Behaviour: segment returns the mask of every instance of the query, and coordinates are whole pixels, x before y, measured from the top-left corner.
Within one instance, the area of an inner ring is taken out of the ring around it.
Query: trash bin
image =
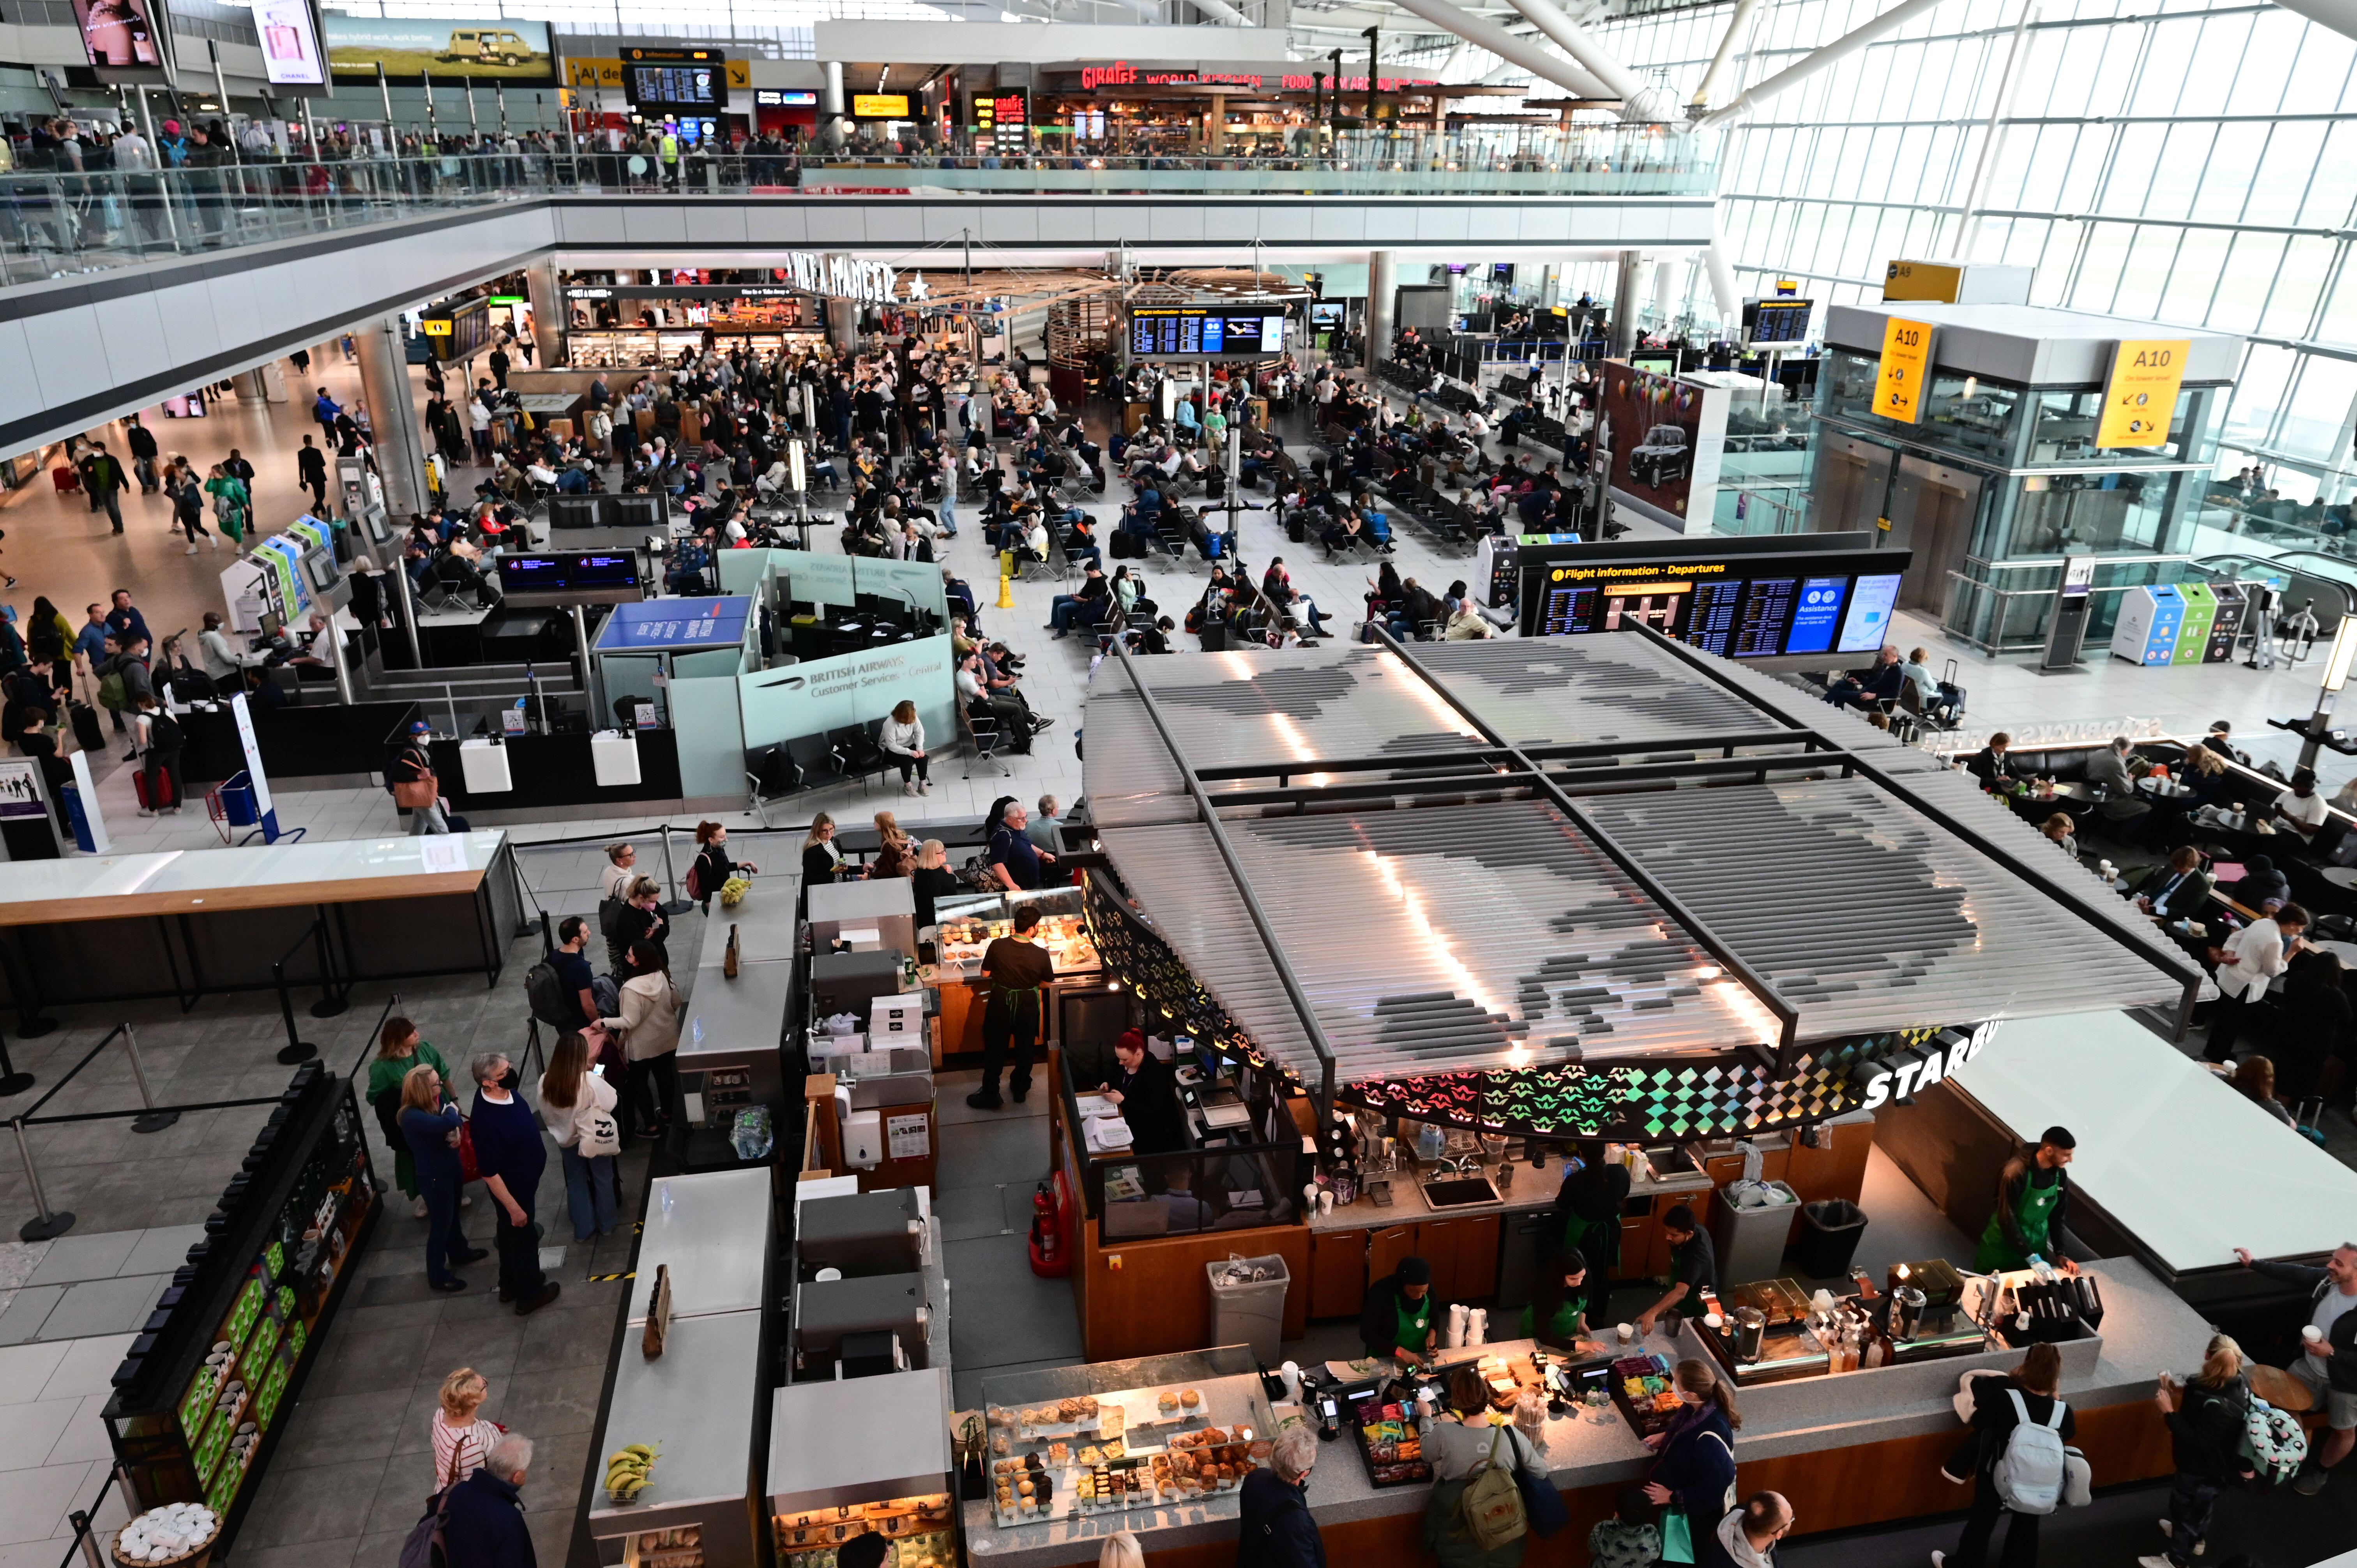
[[[1211,1301],[1211,1346],[1247,1345],[1261,1362],[1273,1367],[1280,1361],[1282,1326],[1289,1273],[1284,1258],[1275,1255],[1246,1259],[1233,1258],[1206,1265]]]
[[[1837,1199],[1812,1202],[1803,1206],[1800,1236],[1794,1251],[1794,1261],[1799,1274],[1809,1279],[1827,1279],[1844,1274],[1849,1269],[1867,1219],[1856,1204]]]
[[[1779,1277],[1782,1272],[1781,1262],[1799,1205],[1797,1194],[1781,1181],[1763,1184],[1779,1195],[1780,1202],[1757,1208],[1738,1208],[1728,1202],[1725,1187],[1714,1191],[1708,1222],[1717,1256],[1719,1288]]]

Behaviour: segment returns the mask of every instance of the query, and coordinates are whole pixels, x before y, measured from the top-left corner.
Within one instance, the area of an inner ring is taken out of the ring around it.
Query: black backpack
[[[148,715],[150,726],[150,744],[153,749],[166,752],[180,750],[184,744],[184,734],[181,727],[168,712],[160,708]]]
[[[567,1022],[567,1012],[561,982],[552,963],[543,960],[526,972],[524,985],[529,1009],[533,1019],[562,1028]]]

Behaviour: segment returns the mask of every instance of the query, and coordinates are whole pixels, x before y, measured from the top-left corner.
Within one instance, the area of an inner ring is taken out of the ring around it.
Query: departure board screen
[[[1136,307],[1131,317],[1131,353],[1134,358],[1228,357],[1255,358],[1280,352],[1284,347],[1286,315],[1282,308],[1240,307]]]
[[[682,64],[678,65],[634,65],[630,70],[630,102],[642,107],[716,108],[726,102],[720,65]]]
[[[1650,553],[1525,535],[1518,543],[1523,633],[1543,636],[1605,634],[1639,623],[1714,654],[1741,660],[1804,654],[1845,655],[1871,652],[1888,638],[1908,558],[1903,552],[1872,550],[1711,552],[1668,544]]]
[[[1743,308],[1744,336],[1749,346],[1777,348],[1802,346],[1806,343],[1814,302],[1798,298],[1770,298],[1748,302]]]

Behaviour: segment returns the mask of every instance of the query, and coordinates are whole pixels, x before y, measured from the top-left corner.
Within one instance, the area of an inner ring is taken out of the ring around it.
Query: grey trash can
[[[1242,1260],[1242,1272],[1253,1277],[1232,1278],[1237,1262],[1230,1260],[1206,1264],[1212,1316],[1211,1346],[1248,1345],[1260,1362],[1272,1367],[1279,1364],[1286,1294],[1289,1286],[1289,1273],[1284,1258],[1273,1255]]]
[[[1785,1200],[1772,1206],[1755,1208],[1737,1208],[1727,1202],[1725,1187],[1714,1191],[1708,1221],[1717,1255],[1717,1282],[1719,1288],[1778,1277],[1782,1273],[1781,1260],[1801,1206],[1793,1190],[1781,1182],[1766,1183]]]

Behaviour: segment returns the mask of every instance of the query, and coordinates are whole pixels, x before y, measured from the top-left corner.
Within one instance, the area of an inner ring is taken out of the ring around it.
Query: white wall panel
[[[97,312],[87,305],[25,318],[22,323],[27,341],[27,360],[38,383],[45,408],[56,408],[102,393],[113,384],[100,340]]]

